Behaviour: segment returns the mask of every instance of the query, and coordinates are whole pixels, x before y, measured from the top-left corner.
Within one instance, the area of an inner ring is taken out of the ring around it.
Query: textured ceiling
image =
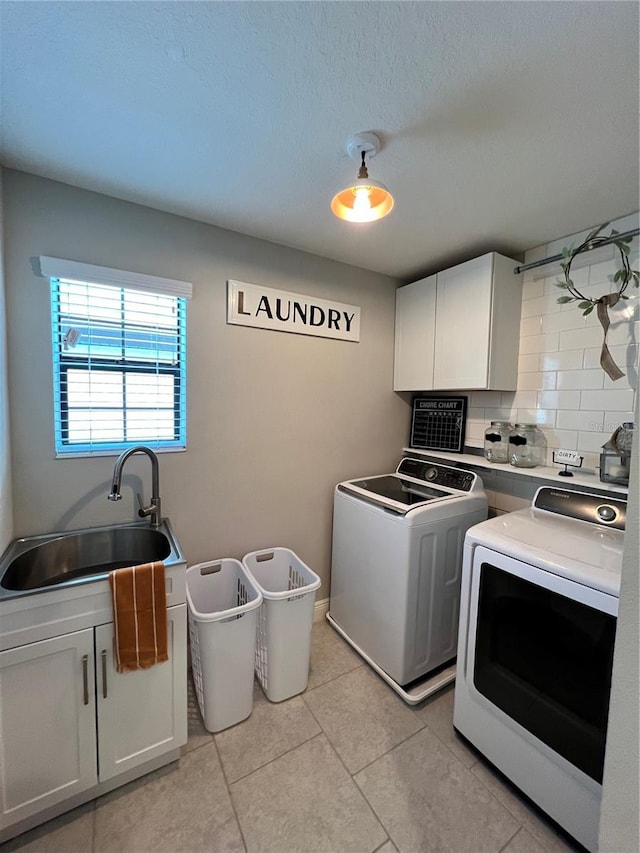
[[[634,2],[4,2],[0,2],[2,81],[1,158],[4,165],[263,238],[407,280],[490,249],[521,255],[525,249],[639,209],[639,5]],[[392,189],[397,206],[385,220],[361,226],[335,220],[328,206],[333,195],[358,169],[343,149],[350,134],[372,129],[383,139],[383,150],[370,162],[369,174]]]

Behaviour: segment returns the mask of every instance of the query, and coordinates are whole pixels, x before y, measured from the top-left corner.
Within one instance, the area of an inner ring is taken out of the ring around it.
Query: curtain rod
[[[513,273],[516,274],[551,263],[563,260],[564,254],[558,254],[553,256],[526,264],[514,267]],[[634,237],[640,235],[640,229],[637,228],[614,235],[607,239],[600,241],[597,245],[592,247],[593,249],[610,244],[616,240]],[[586,249],[583,251],[588,251],[592,249]]]

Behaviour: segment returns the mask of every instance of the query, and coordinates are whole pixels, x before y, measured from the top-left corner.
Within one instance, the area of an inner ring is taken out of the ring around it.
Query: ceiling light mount
[[[369,178],[366,162],[374,157],[380,149],[380,139],[372,132],[363,132],[350,137],[346,145],[347,154],[353,159],[361,161],[357,179],[351,184],[337,193],[331,203],[331,209],[337,217],[349,222],[371,222],[382,218],[390,212],[395,204],[391,194],[384,185]]]
[[[346,151],[349,156],[356,161],[360,161],[363,156],[370,160],[377,154],[380,149],[381,145],[380,141],[376,134],[369,132],[361,132],[350,137],[346,144]]]

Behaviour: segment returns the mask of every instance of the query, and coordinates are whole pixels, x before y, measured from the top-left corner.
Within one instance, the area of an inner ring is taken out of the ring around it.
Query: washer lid
[[[407,479],[394,474],[389,474],[341,483],[337,486],[339,491],[347,492],[363,500],[399,514],[404,515],[410,511],[429,504],[434,501],[455,498],[460,494],[451,491]]]

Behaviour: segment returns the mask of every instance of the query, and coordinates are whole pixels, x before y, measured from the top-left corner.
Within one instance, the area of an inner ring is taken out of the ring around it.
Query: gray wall
[[[600,853],[623,853],[640,850],[640,830],[638,805],[640,801],[640,733],[639,729],[640,711],[640,580],[639,576],[640,528],[640,444],[636,439],[633,447],[629,490],[628,521],[625,536],[622,577],[614,662],[607,748],[605,762],[599,846]],[[635,424],[640,425],[640,410],[636,403]]]
[[[9,406],[7,372],[4,264],[3,219],[2,198],[2,187],[3,174],[0,168],[0,554],[13,537],[12,491],[10,463],[9,420]]]
[[[172,522],[190,563],[276,546],[290,547],[324,579],[317,599],[328,596],[333,485],[341,479],[391,470],[407,440],[410,414],[408,403],[392,392],[395,280],[225,230],[7,169],[5,173],[5,239],[15,536],[134,519],[135,492],[142,486],[149,497],[149,461],[143,456],[129,461],[123,501],[115,504],[106,500],[114,458],[54,459],[49,295],[47,281],[33,274],[31,258],[46,255],[194,282],[194,293],[188,309],[188,451],[160,455],[162,509]],[[361,306],[361,341],[354,343],[226,325],[226,281],[230,278]]]

